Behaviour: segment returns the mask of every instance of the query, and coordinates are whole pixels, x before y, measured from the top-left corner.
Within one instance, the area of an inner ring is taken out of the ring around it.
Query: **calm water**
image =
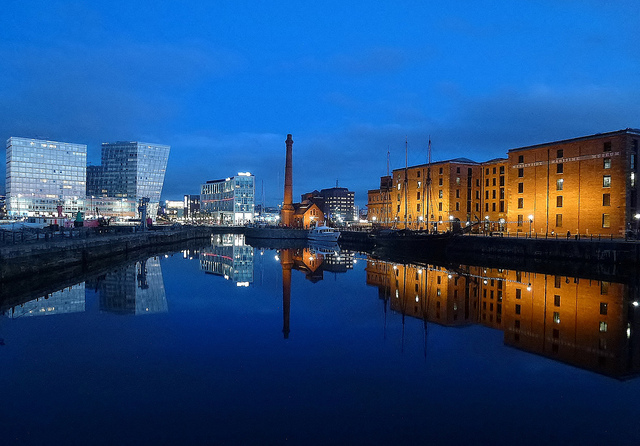
[[[634,378],[640,369],[638,288],[610,282],[465,266],[399,265],[347,252],[323,253],[316,249],[275,250],[247,248],[240,236],[226,236],[201,250],[157,257],[126,266],[42,298],[4,309],[0,322],[0,376],[4,382],[0,415],[4,444],[511,444],[640,444],[640,379]]]

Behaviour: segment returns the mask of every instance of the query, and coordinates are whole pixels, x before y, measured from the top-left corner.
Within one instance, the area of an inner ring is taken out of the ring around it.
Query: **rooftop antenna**
[[[390,174],[390,148],[388,145],[387,158],[387,176],[391,175]]]
[[[336,179],[336,188],[338,188],[338,183],[339,185],[338,179]]]

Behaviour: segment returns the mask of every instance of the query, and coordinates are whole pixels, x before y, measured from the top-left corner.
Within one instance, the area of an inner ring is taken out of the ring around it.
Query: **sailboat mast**
[[[431,165],[431,141],[429,135],[428,148],[428,160],[426,182],[426,227],[428,231],[430,231],[429,220],[429,215],[430,210],[429,208],[429,204],[431,200],[431,169],[430,171]]]
[[[387,178],[387,182],[383,191],[384,219],[385,227],[389,225],[388,217],[389,219],[389,214],[390,208],[389,210],[391,200],[390,199],[390,189],[392,186],[392,182]],[[390,175],[390,148],[388,145],[387,158],[387,177],[391,176]]]
[[[407,229],[408,207],[408,197],[407,193],[408,181],[408,137],[405,140],[405,162],[404,183],[405,207],[404,222],[404,229]]]

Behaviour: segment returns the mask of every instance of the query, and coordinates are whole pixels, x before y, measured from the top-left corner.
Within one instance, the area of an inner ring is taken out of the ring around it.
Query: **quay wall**
[[[197,227],[166,230],[161,230],[88,237],[77,237],[61,240],[11,245],[0,248],[0,282],[59,270],[61,272],[67,268],[77,265],[87,265],[93,262],[98,262],[110,257],[125,256],[150,247],[159,246],[165,246],[200,239],[205,240],[209,238],[213,232],[219,232],[206,227]]]

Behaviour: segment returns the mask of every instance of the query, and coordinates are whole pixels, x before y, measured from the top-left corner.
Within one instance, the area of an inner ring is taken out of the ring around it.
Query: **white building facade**
[[[228,225],[242,225],[253,222],[255,207],[255,176],[248,172],[240,172],[237,176],[224,179],[209,181],[201,185],[200,203],[201,211],[210,215],[214,219],[217,224]]]
[[[12,217],[39,216],[57,216],[59,205],[64,214],[72,216],[79,211],[84,211],[86,192],[87,145],[35,139],[12,137],[6,143],[6,199],[8,215]]]

